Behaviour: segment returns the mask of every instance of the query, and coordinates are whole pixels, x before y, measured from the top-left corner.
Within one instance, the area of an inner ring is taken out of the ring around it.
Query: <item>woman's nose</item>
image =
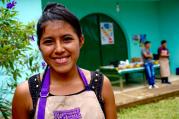
[[[59,43],[61,42],[56,42],[54,52],[57,54],[63,53],[65,50],[63,44]]]

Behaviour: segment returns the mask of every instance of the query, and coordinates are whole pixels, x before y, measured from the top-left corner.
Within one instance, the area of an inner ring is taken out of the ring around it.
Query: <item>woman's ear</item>
[[[80,46],[81,49],[84,43],[84,36],[82,35],[79,40]]]

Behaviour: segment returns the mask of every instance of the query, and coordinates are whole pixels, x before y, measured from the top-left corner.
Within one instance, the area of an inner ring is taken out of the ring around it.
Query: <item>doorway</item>
[[[128,58],[128,54],[127,43],[124,33],[119,25],[110,17],[106,15],[102,14],[91,14],[81,19],[80,22],[85,40],[84,46],[82,47],[80,55],[78,62],[78,65],[83,68],[89,69],[90,70],[94,70],[99,69],[100,66],[109,65],[112,63],[119,62],[117,61],[129,59]],[[100,23],[109,23],[113,25],[113,30],[114,44],[107,44],[103,45],[101,44],[101,40]]]

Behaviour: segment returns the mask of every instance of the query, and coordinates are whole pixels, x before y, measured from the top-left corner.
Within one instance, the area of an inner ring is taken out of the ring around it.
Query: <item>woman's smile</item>
[[[43,34],[40,41],[40,47],[42,54],[43,57],[46,62],[51,68],[53,70],[54,70],[59,73],[64,73],[75,70],[76,68],[76,63],[79,56],[80,50],[81,47],[83,43],[83,39],[79,38],[78,37],[76,33],[74,31],[73,27],[65,21],[56,20],[54,21],[49,21],[45,23],[44,30]]]
[[[68,63],[70,60],[70,56],[64,56],[60,57],[54,57],[52,58],[54,62],[55,63],[59,65],[63,65]]]

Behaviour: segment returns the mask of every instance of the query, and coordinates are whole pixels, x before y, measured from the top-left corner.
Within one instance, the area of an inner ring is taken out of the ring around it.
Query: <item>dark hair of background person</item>
[[[82,36],[82,33],[79,20],[78,19],[78,18],[69,11],[62,5],[58,3],[49,3],[44,9],[42,13],[42,15],[38,21],[37,26],[37,44],[40,45],[40,40],[44,31],[44,27],[45,27],[43,24],[48,21],[59,20],[65,21],[66,22],[70,24],[73,28],[79,38]]]
[[[161,43],[161,45],[165,43],[167,43],[167,41],[166,40],[162,40]]]
[[[145,40],[144,45],[150,44],[150,41],[146,41]]]

